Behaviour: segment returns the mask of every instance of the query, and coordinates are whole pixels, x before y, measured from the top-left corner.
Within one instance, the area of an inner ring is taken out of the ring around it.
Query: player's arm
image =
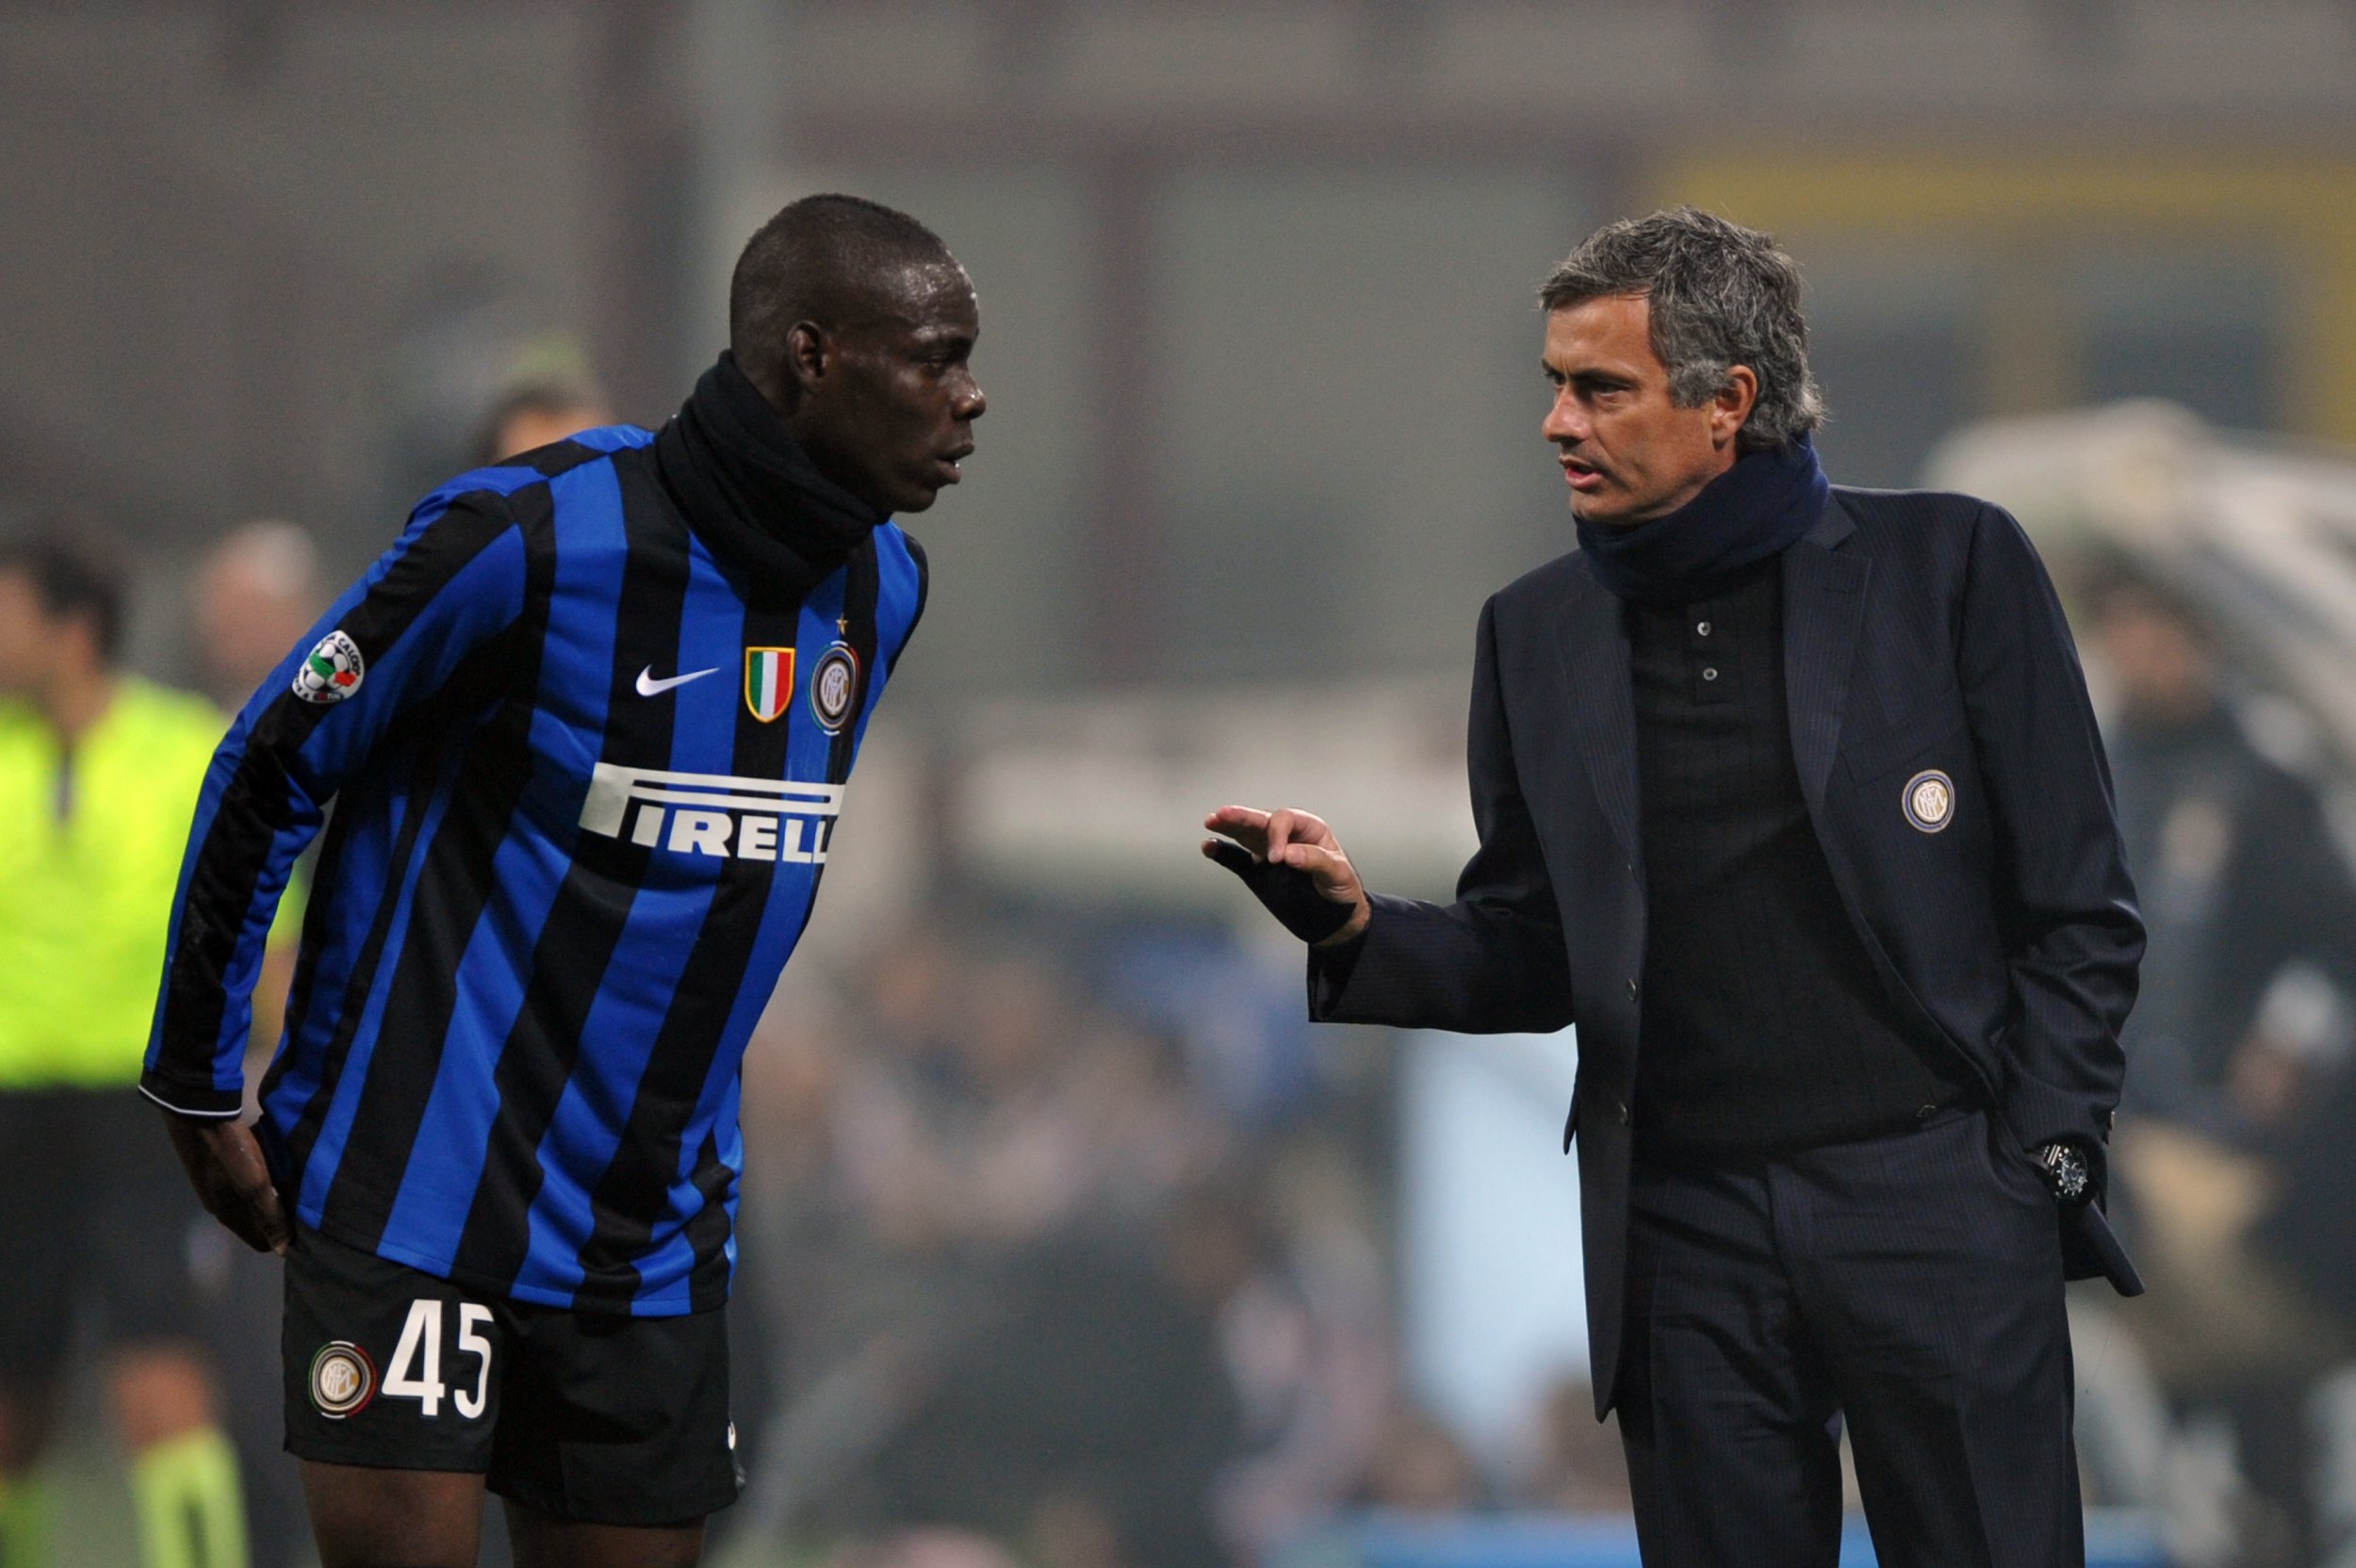
[[[1328,825],[1309,813],[1229,807],[1212,814],[1204,825],[1222,839],[1205,841],[1203,853],[1235,871],[1295,934],[1311,940],[1310,1007],[1316,1019],[1478,1033],[1550,1032],[1572,1021],[1572,994],[1559,913],[1527,803],[1522,796],[1497,676],[1493,605],[1481,617],[1468,729],[1468,777],[1480,846],[1460,876],[1455,902],[1442,906],[1367,893]]]
[[[2000,509],[1986,506],[1977,519],[1960,626],[1958,677],[1997,832],[1999,909],[2010,956],[2013,1004],[2004,1110],[2016,1136],[2026,1149],[2068,1141],[2086,1152],[2100,1187],[2102,1147],[2125,1073],[2119,1034],[2134,1000],[2144,936],[2116,824],[2106,760],[2067,623],[2043,566],[2018,524]]]
[[[246,1240],[263,1247],[284,1238],[283,1219],[265,1224],[249,1179],[226,1187],[231,1172],[258,1172],[258,1151],[244,1158],[252,1135],[237,1127],[253,990],[263,965],[278,904],[300,854],[318,831],[329,803],[400,715],[439,691],[469,655],[516,621],[522,612],[526,582],[525,542],[504,498],[485,492],[432,497],[390,551],[336,602],[242,710],[210,761],[195,817],[170,922],[164,974],[140,1087],[172,1117],[174,1140],[208,1206]],[[183,1120],[217,1122],[211,1129],[177,1126]]]

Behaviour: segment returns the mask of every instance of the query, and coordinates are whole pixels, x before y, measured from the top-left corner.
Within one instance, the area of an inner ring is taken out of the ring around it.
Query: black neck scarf
[[[1676,605],[1706,599],[1726,589],[1746,568],[1782,551],[1804,535],[1822,513],[1831,491],[1807,435],[1787,446],[1746,453],[1677,512],[1623,528],[1578,521],[1577,537],[1595,577],[1619,598],[1650,605]]]
[[[725,351],[654,443],[662,478],[695,531],[722,564],[744,573],[746,591],[796,596],[839,567],[887,516],[822,475],[767,402]]]

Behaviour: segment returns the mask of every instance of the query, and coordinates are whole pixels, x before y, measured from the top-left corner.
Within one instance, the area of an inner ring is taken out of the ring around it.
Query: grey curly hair
[[[1770,237],[1686,205],[1634,219],[1615,220],[1583,240],[1539,287],[1540,302],[1549,313],[1599,298],[1640,295],[1648,299],[1650,345],[1669,372],[1672,400],[1680,406],[1696,407],[1716,394],[1736,364],[1749,367],[1759,381],[1757,403],[1737,439],[1738,450],[1758,450],[1788,445],[1818,428],[1824,416],[1824,398],[1808,372],[1799,268]]]

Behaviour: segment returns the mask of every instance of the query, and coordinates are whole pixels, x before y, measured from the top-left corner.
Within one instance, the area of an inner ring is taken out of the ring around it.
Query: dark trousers
[[[1640,1159],[1632,1175],[1627,1326],[1617,1408],[1646,1568],[1829,1568],[1837,1561],[1841,1501],[1837,1432],[1845,1417],[1871,1531],[1882,1567],[2076,1568],[2085,1560],[2080,1494],[2071,1433],[2071,1369],[2055,1208],[2026,1155],[1999,1145],[1984,1114],[1950,1111],[1902,1135],[1759,1160],[1678,1164]]]

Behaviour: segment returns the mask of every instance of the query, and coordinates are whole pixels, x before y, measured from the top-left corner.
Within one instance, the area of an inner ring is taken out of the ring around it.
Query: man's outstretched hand
[[[254,1250],[284,1254],[289,1239],[289,1226],[259,1145],[251,1130],[231,1119],[197,1119],[161,1109],[169,1135],[205,1208]]]
[[[1203,826],[1221,837],[1203,841],[1202,854],[1237,874],[1268,908],[1293,935],[1316,946],[1337,946],[1355,939],[1366,929],[1371,912],[1367,895],[1350,860],[1326,823],[1312,814],[1288,808],[1272,813],[1240,806],[1224,806],[1207,816]]]

